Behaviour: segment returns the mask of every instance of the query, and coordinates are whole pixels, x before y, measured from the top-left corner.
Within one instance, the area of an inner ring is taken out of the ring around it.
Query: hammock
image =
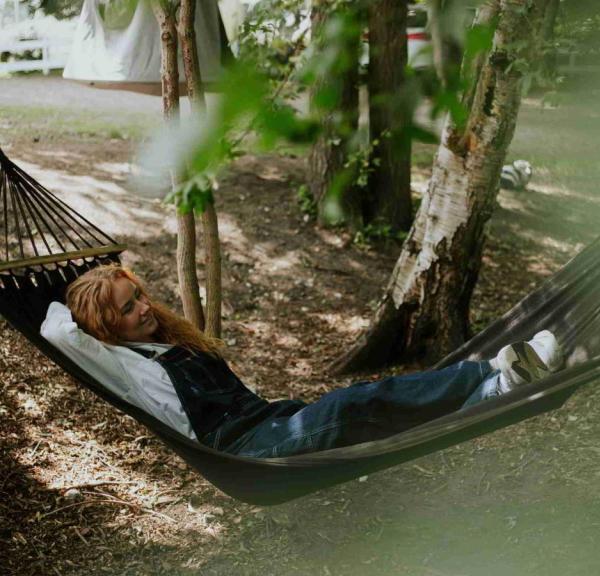
[[[91,83],[96,87],[127,90],[157,95],[161,95],[161,47],[160,30],[149,0],[84,0],[69,59],[63,73],[63,78]],[[226,0],[220,12],[217,0],[196,0],[195,29],[201,77],[205,88],[210,88],[220,77],[221,67],[230,52],[222,15],[229,20],[239,18],[236,14],[236,7],[231,5],[232,0]],[[185,95],[185,83],[181,83],[180,92]],[[179,69],[183,70],[180,52],[179,57]],[[227,27],[233,31],[234,24]]]
[[[538,382],[384,439],[315,453],[282,458],[264,459],[241,457],[218,452],[190,440],[143,411],[115,396],[41,337],[39,329],[51,300],[63,300],[67,284],[91,267],[103,262],[116,261],[124,248],[74,211],[16,166],[0,150],[0,232],[6,244],[5,262],[0,262],[0,314],[44,353],[96,394],[146,426],[208,480],[232,497],[254,504],[276,504],[419,457],[558,407],[581,385],[600,380],[600,240],[595,241],[542,286],[493,324],[440,363],[439,367],[461,360],[492,357],[505,343],[530,337],[543,327],[553,330],[567,353],[569,367]],[[18,257],[10,259],[10,247],[16,251]]]

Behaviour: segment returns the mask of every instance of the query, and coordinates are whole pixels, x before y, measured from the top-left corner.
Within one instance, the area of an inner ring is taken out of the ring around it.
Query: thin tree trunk
[[[454,20],[452,12],[456,11],[462,14],[463,8],[460,2],[449,0],[431,0],[428,4],[429,9],[431,42],[433,53],[433,62],[436,73],[443,87],[452,90],[457,89],[460,78],[460,69],[462,58],[462,48],[453,33]]]
[[[221,334],[221,302],[222,298],[221,277],[221,263],[220,244],[217,213],[214,205],[214,201],[210,201],[207,205],[202,215],[202,219],[204,234],[204,238],[206,257],[207,291],[206,310],[207,314],[206,333],[211,336],[220,338]]]
[[[544,20],[542,33],[544,42],[543,69],[545,76],[552,77],[556,72],[556,62],[557,56],[555,47],[551,47],[554,38],[556,19],[557,19],[560,7],[560,0],[549,0]]]
[[[177,214],[177,263],[178,279],[181,293],[181,297],[185,318],[201,330],[205,330],[205,319],[199,289],[199,284],[196,271],[196,235],[195,218],[193,212],[183,214]]]
[[[195,25],[196,0],[180,0],[179,16],[177,24],[177,30],[182,51],[182,57],[186,82],[187,93],[193,113],[200,114],[205,110],[206,102],[203,88],[196,40]]]
[[[560,6],[560,0],[548,0],[548,3],[544,17],[542,36],[545,41],[553,40],[554,35],[555,25],[557,17],[559,12]]]
[[[347,137],[341,136],[336,132],[331,115],[322,119],[322,132],[312,148],[309,157],[309,178],[311,194],[317,203],[319,224],[326,225],[344,223],[352,230],[356,231],[362,228],[364,223],[362,211],[362,196],[360,190],[353,182],[353,174],[345,168],[348,158],[347,146],[348,142]],[[343,84],[340,108],[347,116],[353,116],[350,129],[355,131],[358,127],[358,121],[356,112],[358,108],[358,68],[346,74],[342,80]],[[340,210],[340,221],[332,222],[328,206],[328,202],[335,202]],[[344,177],[340,185],[339,196],[335,199],[330,198],[328,194],[337,178],[341,178],[344,172]]]
[[[194,213],[182,214],[177,213],[177,270],[183,308],[185,318],[200,329],[204,329],[204,316],[199,293],[199,287],[196,272],[196,238]],[[161,31],[161,71],[163,110],[165,120],[171,122],[180,121],[179,101],[178,44],[175,11],[174,6],[165,1],[155,0],[152,5]],[[172,185],[175,189],[178,184],[178,175],[172,170]]]
[[[161,33],[161,75],[162,91],[163,113],[166,121],[178,121],[180,116],[179,105],[179,80],[177,54],[178,48],[177,35],[175,17],[170,11],[170,5],[159,0],[155,0],[152,5]]]
[[[379,141],[373,153],[379,158],[379,164],[370,177],[366,213],[366,221],[392,225],[392,230],[408,230],[412,222],[411,182],[410,174],[411,162],[411,143],[404,133],[410,116],[409,95],[405,93],[405,69],[408,59],[406,27],[408,15],[407,0],[375,0],[369,4],[369,62],[368,75],[370,142]]]
[[[439,358],[463,342],[468,335],[468,312],[470,300],[480,267],[485,227],[495,205],[501,168],[514,132],[521,96],[521,73],[511,64],[515,59],[534,53],[541,33],[541,26],[546,0],[496,0],[500,17],[493,48],[482,67],[476,91],[473,96],[469,121],[465,133],[447,121],[427,192],[372,324],[355,345],[331,366],[334,370],[345,371],[397,362],[408,356],[420,355],[430,360]],[[523,46],[522,50],[515,54],[515,46]]]
[[[317,204],[319,224],[326,225],[344,223],[353,230],[361,229],[363,223],[360,191],[354,184],[351,174],[346,171],[344,180],[340,186],[339,195],[336,199],[330,196],[333,184],[341,176],[348,158],[348,140],[358,127],[359,82],[358,71],[358,41],[355,46],[348,46],[348,54],[352,53],[353,64],[341,77],[329,78],[311,85],[311,105],[314,97],[323,87],[324,82],[338,87],[341,93],[339,107],[334,111],[327,113],[322,119],[322,132],[312,148],[309,157],[309,180],[311,193]],[[311,14],[312,37],[318,42],[320,31],[327,17],[328,9],[327,3],[314,2]],[[344,114],[344,133],[340,133],[333,119],[334,114]],[[330,203],[335,203],[339,210],[337,222],[331,220]]]
[[[221,303],[222,297],[221,274],[221,261],[217,214],[213,200],[207,204],[202,216],[206,259],[206,321],[203,327],[207,335],[215,337],[221,337]],[[182,47],[183,61],[186,79],[187,91],[193,114],[200,115],[206,110],[206,103],[202,85],[194,25],[195,17],[196,0],[181,0],[178,27],[178,32]],[[192,211],[190,215],[193,223],[194,215]]]

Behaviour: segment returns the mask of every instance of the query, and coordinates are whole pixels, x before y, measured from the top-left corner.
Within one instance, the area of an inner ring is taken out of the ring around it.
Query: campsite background
[[[141,427],[80,387],[0,319],[0,563],[5,574],[255,575],[395,575],[436,576],[528,574],[585,575],[598,571],[597,536],[600,511],[596,490],[600,473],[600,396],[596,386],[583,387],[562,409],[401,466],[276,507],[264,508],[242,504],[222,494],[181,462]],[[224,339],[240,377],[268,399],[300,397],[307,400],[357,379],[381,377],[381,372],[332,379],[325,367],[352,341],[370,319],[399,252],[399,244],[391,239],[368,240],[342,230],[318,228],[299,191],[306,180],[305,148],[298,146],[260,157],[250,152],[237,159],[221,183],[217,198],[223,254],[224,298]],[[35,73],[0,78],[0,145],[9,157],[73,207],[130,247],[123,260],[144,279],[153,295],[178,310],[174,208],[134,193],[131,181],[143,143],[162,122],[160,98],[122,92],[102,91]],[[553,102],[534,92],[523,103],[508,160],[524,158],[533,164],[534,176],[526,191],[501,191],[484,252],[483,266],[472,306],[472,322],[476,331],[501,315],[597,236],[599,209],[597,144],[600,133],[600,77],[594,68],[570,75]],[[417,194],[425,188],[436,145],[417,144],[413,152],[413,188]],[[426,367],[408,363],[393,371],[411,371]],[[203,253],[198,257],[201,282]]]

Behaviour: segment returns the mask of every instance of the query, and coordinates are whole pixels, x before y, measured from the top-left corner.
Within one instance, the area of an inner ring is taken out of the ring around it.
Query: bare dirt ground
[[[387,471],[272,508],[258,508],[231,500],[182,463],[138,424],[93,396],[41,355],[4,322],[0,321],[0,560],[2,574],[29,575],[293,575],[499,575],[512,574],[587,575],[600,569],[596,543],[600,512],[595,490],[600,472],[597,439],[600,428],[599,392],[593,385],[581,390],[560,410]],[[351,380],[328,377],[325,367],[367,324],[398,253],[399,245],[357,246],[346,233],[321,230],[299,210],[295,191],[306,175],[302,156],[241,157],[221,184],[218,205],[223,246],[225,305],[224,337],[240,376],[268,399],[299,397],[309,400]],[[0,147],[45,185],[130,247],[124,260],[144,278],[154,295],[178,308],[173,209],[130,193],[129,176],[137,143],[158,121],[161,102],[150,97],[91,90],[50,78],[0,79]],[[536,172],[528,192],[501,192],[484,255],[484,265],[473,303],[472,321],[477,330],[505,311],[596,236],[599,208],[596,182],[600,172],[595,155],[600,118],[594,92],[556,109],[541,110],[538,100],[526,100],[510,156],[530,159]],[[427,178],[426,162],[419,162],[414,175],[418,184]]]

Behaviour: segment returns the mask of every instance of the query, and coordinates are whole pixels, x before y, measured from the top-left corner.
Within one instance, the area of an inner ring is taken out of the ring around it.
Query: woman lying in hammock
[[[506,346],[490,361],[477,362],[465,361],[443,369],[387,378],[373,382],[361,382],[326,394],[313,403],[291,400],[268,402],[250,391],[230,369],[222,357],[220,341],[206,336],[185,320],[149,298],[139,279],[127,269],[112,265],[92,269],[70,284],[67,293],[67,307],[57,302],[51,304],[40,332],[44,337],[111,391],[188,437],[212,448],[240,455],[259,457],[282,457],[374,440],[397,433],[485,399],[499,395],[543,377],[561,367],[562,355],[554,335],[547,330],[536,334],[532,340]]]

